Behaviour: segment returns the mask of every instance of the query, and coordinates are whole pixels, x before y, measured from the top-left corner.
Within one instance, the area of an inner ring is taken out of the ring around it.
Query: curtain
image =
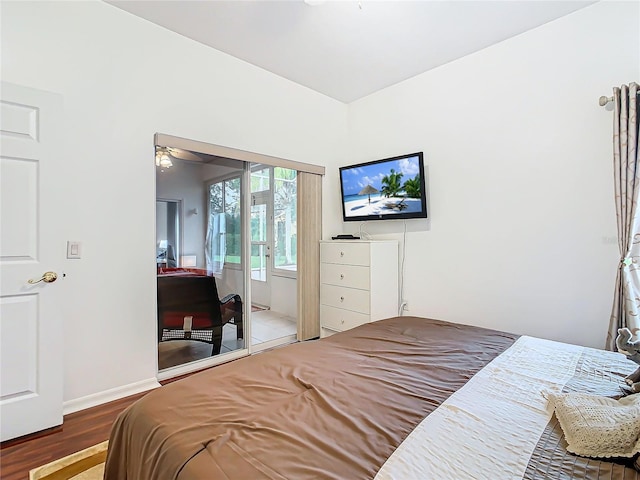
[[[621,257],[616,280],[613,306],[606,343],[607,349],[616,350],[615,342],[618,328],[627,327],[637,335],[640,330],[640,215],[638,208],[640,188],[640,166],[638,162],[638,85],[632,82],[629,87],[625,85],[614,89],[613,161],[614,169],[615,198],[618,232],[618,241]]]
[[[318,337],[320,333],[320,259],[319,242],[322,236],[322,175],[308,173],[299,171],[297,177],[297,221],[298,243],[297,249],[298,261],[297,269],[298,291],[297,301],[298,323],[297,339],[301,341]]]

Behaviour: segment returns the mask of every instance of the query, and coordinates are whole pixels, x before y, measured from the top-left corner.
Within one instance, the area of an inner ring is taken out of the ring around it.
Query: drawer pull
[[[342,250],[340,253],[341,258],[342,257],[344,256],[344,252]]]
[[[345,301],[344,300],[344,296],[341,296],[340,299],[341,302]]]
[[[340,274],[340,279],[344,279],[344,274]]]

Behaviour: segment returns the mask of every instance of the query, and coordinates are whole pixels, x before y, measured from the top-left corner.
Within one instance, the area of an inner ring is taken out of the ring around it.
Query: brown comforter
[[[322,340],[296,344],[215,367],[153,391],[124,411],[115,422],[111,436],[105,474],[106,480],[183,479],[238,479],[243,480],[276,479],[298,480],[307,479],[371,479],[390,455],[416,425],[486,364],[511,345],[518,336],[502,332],[414,317],[399,317],[368,324]]]

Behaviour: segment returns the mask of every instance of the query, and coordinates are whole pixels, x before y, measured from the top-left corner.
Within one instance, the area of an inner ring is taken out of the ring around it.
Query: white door
[[[61,270],[65,248],[55,214],[61,207],[54,178],[60,153],[62,98],[58,95],[2,82],[0,94],[0,417],[0,435],[2,441],[62,424],[63,362],[61,300],[62,287]],[[30,284],[29,280],[38,281],[46,272],[54,272],[59,276],[55,281],[52,274],[47,275],[45,280]]]
[[[271,307],[271,253],[273,220],[272,207],[269,190],[252,194],[251,211],[251,280],[251,303],[266,307]]]

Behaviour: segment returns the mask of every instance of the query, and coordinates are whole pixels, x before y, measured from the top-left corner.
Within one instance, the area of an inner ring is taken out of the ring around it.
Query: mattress
[[[461,424],[459,432],[449,427],[449,437],[459,437],[459,444],[444,443],[429,422],[430,417],[436,422],[464,396],[473,406],[476,395],[466,387],[476,383],[481,390],[488,388],[479,380],[499,376],[494,364],[523,342],[514,334],[417,317],[398,317],[367,324],[324,339],[295,344],[218,366],[152,391],[121,414],[113,425],[105,473],[105,479],[358,479],[425,478],[404,467],[430,468],[437,456],[427,455],[415,445],[445,446],[444,477],[451,478],[573,478],[635,478],[636,472],[621,462],[599,462],[596,467],[566,453],[549,411],[535,418],[536,433],[525,441],[530,449],[525,458],[517,461],[520,476],[491,458],[486,464],[495,464],[490,477],[475,468],[478,453],[469,446],[466,424]],[[572,350],[571,371],[554,384],[556,389],[594,388],[611,393],[635,367],[621,355],[603,351],[606,366],[592,362],[598,351],[577,347]],[[499,430],[509,431],[509,426],[494,418]],[[447,463],[450,449],[458,460]],[[598,476],[610,467],[609,477]],[[597,382],[589,381],[589,375],[599,376]],[[481,432],[475,448],[483,445]],[[524,378],[520,391],[526,391]],[[573,375],[584,370],[586,376]],[[471,463],[474,468],[460,467]]]
[[[623,373],[629,369],[629,362],[620,354],[530,337],[521,337],[508,349],[479,372],[463,387],[452,395],[435,411],[421,422],[394,452],[376,476],[374,480],[447,478],[464,479],[562,479],[577,478],[600,479],[636,479],[638,473],[631,468],[632,459],[600,460],[582,458],[567,452],[567,445],[549,400],[551,394],[578,392],[610,397],[620,396]]]

